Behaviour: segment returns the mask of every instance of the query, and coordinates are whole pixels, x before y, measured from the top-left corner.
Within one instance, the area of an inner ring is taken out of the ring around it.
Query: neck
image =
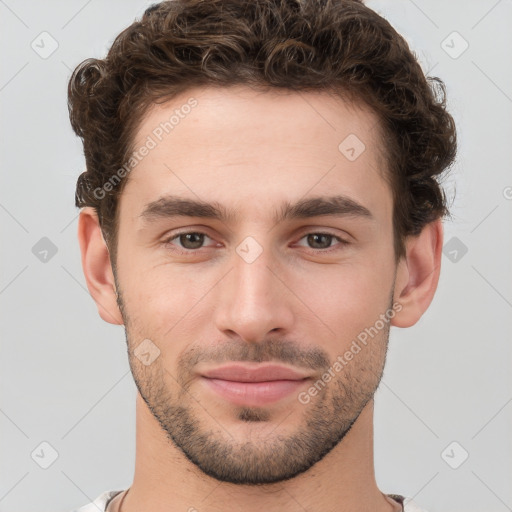
[[[288,512],[304,509],[312,512],[330,510],[352,512],[358,510],[389,511],[396,510],[391,501],[380,492],[375,481],[373,458],[373,401],[369,402],[343,440],[320,461],[307,471],[289,480],[268,485],[250,486],[220,482],[202,473],[166,436],[138,393],[137,408],[136,459],[134,481],[123,503],[122,512],[131,512],[145,509],[154,512],[172,512],[185,510],[207,512],[219,512],[231,509],[234,503],[245,512],[277,511]]]

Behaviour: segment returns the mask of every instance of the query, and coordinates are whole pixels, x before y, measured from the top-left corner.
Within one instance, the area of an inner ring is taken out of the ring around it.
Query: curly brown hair
[[[405,254],[405,237],[419,234],[425,225],[449,214],[446,197],[438,179],[452,164],[456,154],[456,131],[453,119],[446,109],[445,84],[437,77],[426,77],[407,43],[386,20],[357,0],[172,0],[151,5],[140,18],[118,35],[104,59],[87,59],[74,70],[68,85],[68,103],[71,125],[83,143],[87,170],[78,177],[75,199],[76,207],[91,206],[97,212],[101,228],[115,266],[118,201],[127,179],[120,180],[119,186],[104,186],[124,164],[132,153],[137,128],[151,104],[164,102],[193,87],[245,84],[254,87],[283,88],[298,91],[327,91],[359,101],[369,106],[378,117],[385,140],[383,147],[387,161],[386,177],[393,194],[394,249],[397,262]]]

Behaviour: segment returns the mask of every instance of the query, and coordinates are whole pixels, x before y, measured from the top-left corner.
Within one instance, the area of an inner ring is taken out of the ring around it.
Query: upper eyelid
[[[207,232],[200,230],[192,230],[188,229],[190,230],[181,231],[177,233],[170,234],[166,236],[164,236],[164,241],[168,241],[173,240],[177,238],[182,235],[191,234],[200,234],[204,235],[213,240],[214,238],[207,233]]]

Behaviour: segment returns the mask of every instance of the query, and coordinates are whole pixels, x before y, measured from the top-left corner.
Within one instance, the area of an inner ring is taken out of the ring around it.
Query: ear
[[[93,208],[87,207],[80,212],[78,227],[78,237],[81,253],[82,266],[88,289],[98,308],[98,312],[103,320],[112,324],[123,325],[123,319],[118,306],[114,279],[108,249],[102,234],[97,215]]]
[[[415,324],[427,309],[432,301],[438,284],[440,272],[443,240],[443,222],[439,219],[426,225],[418,236],[410,237],[406,240],[406,256],[399,261],[395,285],[394,302],[400,303],[402,307],[391,320],[391,325],[399,327],[409,327]]]

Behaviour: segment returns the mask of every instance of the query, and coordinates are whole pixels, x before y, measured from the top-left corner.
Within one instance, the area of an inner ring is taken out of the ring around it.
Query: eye
[[[300,240],[305,240],[309,247],[313,249],[326,250],[334,250],[336,247],[333,248],[332,243],[334,241],[338,241],[339,245],[348,245],[348,242],[335,235],[328,233],[316,232],[314,233],[310,233],[302,237]],[[299,243],[298,245],[303,245]]]
[[[213,240],[204,233],[200,232],[186,232],[177,234],[170,238],[165,241],[165,244],[177,245],[178,248],[183,249],[187,251],[191,251],[201,249],[206,239]],[[179,244],[174,243],[176,240]]]

